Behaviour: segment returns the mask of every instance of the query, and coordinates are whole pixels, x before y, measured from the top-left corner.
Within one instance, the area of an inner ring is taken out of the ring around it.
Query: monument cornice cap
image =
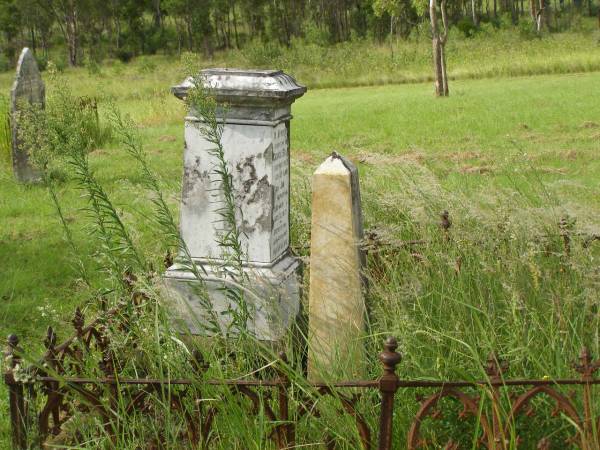
[[[244,98],[268,101],[287,101],[292,102],[306,92],[307,88],[298,84],[294,78],[280,70],[252,70],[221,68],[200,70],[200,75],[203,81],[205,89],[219,101],[228,101],[234,103],[244,102]],[[192,77],[188,77],[183,83],[171,89],[174,95],[181,99],[185,99],[188,90],[194,86]]]

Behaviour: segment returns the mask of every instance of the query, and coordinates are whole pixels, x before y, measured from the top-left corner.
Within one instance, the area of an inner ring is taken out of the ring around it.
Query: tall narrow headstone
[[[36,61],[32,51],[28,48],[24,48],[20,56],[18,61],[15,80],[11,92],[11,103],[10,107],[12,140],[12,159],[14,174],[18,181],[25,183],[39,181],[40,177],[40,173],[31,165],[29,155],[29,149],[25,148],[19,136],[19,113],[25,105],[36,105],[42,108],[45,106],[45,87]]]
[[[251,303],[251,315],[248,328],[260,340],[278,340],[298,314],[300,302],[300,261],[289,253],[290,134],[291,104],[306,92],[306,88],[297,84],[292,77],[280,71],[266,70],[208,69],[200,73],[207,93],[216,99],[218,120],[223,125],[222,142],[226,161],[232,177],[236,207],[236,226],[240,232],[247,279],[246,287],[252,293],[244,298]],[[203,279],[208,291],[213,309],[221,319],[221,328],[226,329],[230,323],[229,308],[235,308],[222,289],[228,284],[222,248],[219,244],[223,226],[219,209],[223,208],[223,194],[220,189],[222,178],[217,172],[218,161],[213,151],[214,145],[206,140],[201,130],[204,125],[191,109],[185,120],[184,168],[180,223],[181,234],[194,260],[205,268],[208,273]],[[207,316],[195,292],[196,279],[182,264],[174,263],[164,277],[192,334],[204,334],[197,318]],[[190,79],[172,89],[175,95],[183,100],[194,82]]]
[[[312,207],[309,308],[309,356],[308,363],[309,377],[316,381],[331,375],[350,377],[362,376],[361,365],[363,361],[363,340],[365,308],[363,293],[363,278],[364,254],[361,248],[363,230],[359,183],[357,168],[349,161],[335,152],[319,166],[312,177]]]

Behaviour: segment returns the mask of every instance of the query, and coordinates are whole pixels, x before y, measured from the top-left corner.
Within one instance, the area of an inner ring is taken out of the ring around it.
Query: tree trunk
[[[162,28],[162,21],[161,0],[153,0],[154,13],[153,18],[154,22],[154,26],[157,28]]]
[[[546,11],[545,4],[544,0],[539,0],[539,9],[537,10],[536,25],[536,29],[539,34],[542,30],[544,26],[545,22],[545,15]]]
[[[445,43],[443,40],[440,44],[440,62],[441,66],[442,84],[442,88],[443,96],[449,96],[449,90],[447,74],[446,66]]]
[[[74,67],[78,65],[78,41],[77,12],[73,6],[73,9],[68,12],[66,19],[66,29],[67,39],[69,58],[69,64]]]
[[[433,47],[433,62],[434,66],[435,86],[435,92],[436,96],[443,96],[444,94],[442,67],[441,57],[442,55],[441,46],[439,42],[439,38],[434,37],[432,41]]]
[[[186,26],[187,42],[187,46],[189,52],[193,51],[194,42],[193,35],[192,19],[191,15],[191,11],[189,12],[188,12],[185,18]]]
[[[471,0],[472,18],[473,22],[475,26],[479,26],[479,21],[477,11],[476,0]]]
[[[429,6],[430,17],[432,32],[432,42],[433,64],[435,80],[435,94],[439,97],[449,95],[449,91],[447,75],[445,52],[445,45],[447,41],[448,29],[448,24],[446,10],[446,0],[441,1],[440,7],[444,32],[440,33],[438,22],[436,0],[430,0]]]
[[[36,43],[36,39],[35,30],[33,26],[30,27],[31,45],[32,51],[33,51],[35,55],[36,52],[36,47],[37,47]]]
[[[239,51],[240,47],[239,36],[238,32],[235,5],[235,1],[233,1],[231,10],[232,10],[233,22],[234,34],[236,47]]]
[[[117,14],[117,16],[115,16],[115,30],[116,50],[118,51],[120,50],[121,38],[121,26],[120,19]]]

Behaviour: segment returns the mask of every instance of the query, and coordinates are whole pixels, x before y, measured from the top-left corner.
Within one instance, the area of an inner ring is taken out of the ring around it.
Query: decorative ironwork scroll
[[[8,337],[7,362],[4,377],[8,389],[13,445],[17,450],[40,446],[62,433],[66,423],[78,414],[93,414],[100,419],[103,434],[115,436],[117,401],[121,402],[120,413],[154,415],[158,404],[168,407],[184,424],[178,437],[183,442],[189,442],[191,448],[208,449],[216,439],[223,439],[216,424],[228,401],[237,401],[240,407],[248,407],[249,417],[260,416],[270,429],[269,436],[276,448],[284,449],[303,444],[297,428],[303,420],[323,428],[323,445],[329,449],[335,449],[337,440],[328,430],[321,407],[326,403],[356,427],[347,441],[355,440],[356,448],[386,450],[394,448],[440,448],[461,449],[461,440],[451,436],[446,439],[436,425],[443,417],[455,414],[457,420],[470,418],[477,426],[465,438],[471,447],[501,450],[517,447],[523,442],[519,422],[531,420],[535,407],[543,397],[554,406],[554,415],[573,429],[569,440],[561,445],[588,450],[599,450],[600,417],[595,417],[594,388],[600,381],[595,376],[600,367],[600,360],[594,361],[588,350],[583,349],[574,367],[581,377],[572,379],[515,380],[505,378],[509,366],[491,354],[485,368],[487,379],[480,381],[432,381],[404,380],[397,377],[396,368],[401,360],[396,339],[388,338],[379,357],[384,371],[379,379],[346,381],[334,383],[311,383],[302,379],[303,389],[297,389],[284,370],[288,364],[284,353],[274,363],[277,375],[271,379],[215,380],[205,379],[207,366],[198,350],[191,354],[189,379],[136,379],[119,377],[119,359],[111,348],[107,331],[113,317],[119,315],[118,327],[126,327],[127,319],[123,321],[124,305],[120,305],[86,326],[82,312],[77,308],[72,321],[74,332],[72,337],[58,346],[56,332],[49,327],[44,343],[46,351],[40,363],[24,368],[19,340],[13,335]],[[415,410],[409,429],[401,430],[394,424],[401,418],[394,408],[398,391],[430,392],[402,411]],[[547,436],[537,440],[537,449],[549,449],[555,437]],[[218,402],[206,402],[203,394],[207,390],[217,392]],[[90,358],[98,360],[97,369],[91,377],[87,362]],[[563,391],[567,388],[579,388],[581,395],[572,398]],[[379,410],[378,430],[370,413]],[[459,411],[443,407],[449,402],[459,406]],[[426,438],[425,428],[436,438],[434,443]],[[360,410],[366,404],[368,412]],[[152,446],[160,448],[160,441]]]

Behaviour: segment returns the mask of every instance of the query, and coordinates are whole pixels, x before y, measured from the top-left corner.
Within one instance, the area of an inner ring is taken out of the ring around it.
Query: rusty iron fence
[[[372,255],[376,255],[381,252],[395,252],[403,250],[413,251],[421,246],[424,246],[433,242],[424,239],[406,240],[399,240],[386,235],[375,228],[375,229],[366,230],[362,245],[363,250]],[[573,242],[576,238],[580,243],[582,248],[588,248],[595,242],[600,242],[600,235],[592,233],[579,232],[574,229],[574,224],[568,217],[562,217],[557,224],[557,235],[562,242],[562,250],[565,256],[570,256],[572,249]],[[438,225],[442,233],[443,239],[450,240],[453,223],[449,212],[446,209],[439,214],[440,221]],[[537,242],[555,236],[551,234],[537,234],[532,236]]]
[[[93,413],[100,417],[106,433],[111,436],[117,399],[127,399],[120,411],[126,414],[133,412],[152,414],[151,397],[169,392],[167,405],[187,423],[180,439],[191,448],[208,449],[215,440],[214,425],[220,410],[202,401],[201,390],[210,386],[222,388],[235,399],[245,399],[251,413],[263,416],[271,425],[270,438],[277,449],[295,448],[303,443],[297,432],[298,422],[320,417],[320,399],[328,397],[338,404],[340,414],[348,416],[356,428],[357,448],[387,450],[394,448],[442,448],[422,431],[426,421],[430,427],[448,411],[443,411],[444,402],[450,399],[463,409],[457,414],[458,419],[472,417],[478,428],[468,433],[477,435],[477,442],[470,447],[502,450],[520,446],[518,418],[529,419],[537,397],[544,397],[554,404],[554,413],[571,428],[569,441],[563,445],[586,450],[600,449],[600,417],[595,417],[597,406],[596,387],[600,382],[594,375],[600,367],[600,360],[595,361],[587,350],[583,349],[574,368],[580,377],[569,379],[506,379],[507,364],[491,354],[485,367],[486,379],[479,381],[429,381],[400,379],[395,371],[402,360],[396,339],[389,337],[378,357],[382,365],[382,374],[378,379],[306,384],[311,390],[310,396],[301,389],[293,389],[294,382],[286,372],[287,361],[283,352],[274,365],[276,375],[270,379],[218,380],[205,379],[206,366],[200,353],[194,352],[191,357],[189,379],[166,379],[126,378],[120,376],[106,328],[118,314],[117,327],[126,327],[136,307],[124,313],[122,306],[110,310],[86,326],[81,312],[78,308],[72,322],[75,334],[58,346],[56,333],[49,327],[45,341],[46,352],[38,363],[25,367],[22,349],[16,336],[9,336],[4,380],[8,388],[13,445],[16,449],[39,448],[60,434],[65,423],[77,413]],[[400,420],[396,393],[408,389],[419,393],[417,413],[408,420]],[[93,351],[103,356],[97,366],[102,376],[86,377],[83,371],[85,359]],[[371,402],[371,411],[378,410],[378,425],[359,410],[364,398]],[[336,438],[326,435],[322,445],[328,449],[336,449]],[[538,449],[552,449],[550,438],[542,438],[537,445]],[[398,422],[410,423],[409,429],[401,430],[405,440],[399,441]],[[459,442],[449,439],[443,448],[459,449]],[[492,407],[481,408],[485,399]],[[578,390],[567,395],[565,388]],[[162,448],[159,443],[147,448]]]

